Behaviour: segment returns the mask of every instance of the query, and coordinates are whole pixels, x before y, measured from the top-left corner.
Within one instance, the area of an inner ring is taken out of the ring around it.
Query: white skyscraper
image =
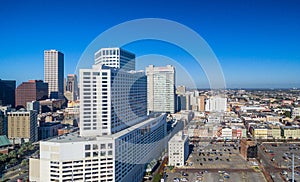
[[[165,67],[154,67],[153,65],[149,65],[146,69],[147,81],[147,104],[147,109],[148,113],[155,112],[163,112],[174,113],[175,111],[175,69],[172,65],[168,65]]]
[[[114,65],[110,67],[98,62],[90,69],[80,69],[80,135],[76,132],[46,141],[40,141],[40,159],[30,159],[30,181],[96,181],[105,182],[109,181],[124,182],[138,182],[142,180],[144,173],[145,165],[154,159],[158,159],[161,154],[167,145],[166,115],[147,116],[146,92],[146,78],[143,71],[129,71],[129,69],[115,68]]]
[[[124,70],[135,70],[135,56],[134,54],[124,50],[120,48],[101,48],[100,50],[95,53],[95,64],[102,64],[111,67],[117,68],[121,68]]]
[[[56,50],[45,50],[44,53],[44,82],[48,83],[48,95],[49,97],[58,98],[62,98],[64,93],[64,54]]]
[[[109,67],[101,64],[93,65],[93,69],[80,69],[80,96],[81,100],[80,105],[80,122],[81,136],[108,135],[115,133],[128,127],[140,122],[141,118],[145,118],[147,113],[146,110],[146,77],[143,71],[125,71]]]

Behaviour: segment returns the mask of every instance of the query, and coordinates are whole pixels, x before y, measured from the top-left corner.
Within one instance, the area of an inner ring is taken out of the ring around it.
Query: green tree
[[[289,117],[287,118],[291,118],[291,112],[289,111],[285,111],[284,116]]]
[[[22,166],[24,166],[28,165],[28,159],[23,159],[21,163]]]
[[[9,162],[11,164],[16,164],[18,162],[16,158],[12,158]]]
[[[17,154],[22,156],[26,150],[25,151],[24,147],[21,147],[17,152]]]
[[[161,175],[157,173],[158,174],[155,174],[152,181],[155,182],[159,182],[162,177],[162,175]]]
[[[0,161],[1,163],[5,163],[7,161],[8,157],[8,155],[6,154],[0,154]]]
[[[17,156],[17,155],[16,151],[13,151],[9,152],[8,156],[10,159],[18,157]]]

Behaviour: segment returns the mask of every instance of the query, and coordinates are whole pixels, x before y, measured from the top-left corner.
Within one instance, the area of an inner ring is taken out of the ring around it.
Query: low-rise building
[[[179,131],[177,134],[172,137],[168,143],[168,154],[169,158],[168,163],[169,166],[175,166],[179,167],[180,166],[184,166],[186,160],[187,160],[189,153],[189,145],[188,136],[184,135],[183,132]]]
[[[296,108],[295,107],[292,111],[292,118],[300,117],[300,107]]]
[[[37,116],[37,111],[27,111],[23,109],[20,109],[22,110],[8,112],[8,137],[11,142],[15,144],[20,144],[24,142],[34,142],[38,140]]]
[[[252,125],[250,128],[250,133],[252,134],[253,138],[262,139],[267,139],[268,137],[268,133],[269,127],[265,125]]]
[[[48,138],[53,137],[58,135],[58,130],[62,128],[62,124],[59,122],[44,122],[46,123],[41,123],[40,127],[39,128],[39,139],[42,140]]]
[[[296,139],[300,138],[300,128],[297,126],[281,126],[281,134],[283,138],[288,139]]]

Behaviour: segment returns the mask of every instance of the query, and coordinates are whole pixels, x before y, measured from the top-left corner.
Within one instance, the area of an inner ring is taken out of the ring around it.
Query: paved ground
[[[273,175],[278,179],[283,179],[287,180],[292,178],[291,168],[292,166],[292,154],[294,154],[295,174],[294,176],[296,181],[300,181],[300,169],[296,167],[300,165],[300,144],[298,143],[279,143],[273,142],[275,143],[264,143],[263,142],[262,147],[264,150],[262,153],[268,161],[270,163],[276,167],[279,168],[287,168],[276,172],[273,172]],[[288,173],[283,175],[279,173],[281,172]],[[264,162],[267,163],[267,161]]]
[[[264,177],[259,168],[255,171],[252,165],[240,156],[237,144],[233,142],[224,144],[226,143],[220,142],[216,143],[204,142],[196,144],[187,161],[187,165],[172,171],[167,171],[168,177],[166,181],[168,182],[172,182],[177,178],[183,180],[185,177],[187,181],[198,182],[217,182],[221,181],[232,182],[264,182],[266,181]],[[182,175],[185,172],[187,176]]]
[[[240,156],[239,151],[237,147],[234,147],[235,143],[229,143],[225,144],[222,142],[218,142],[220,143],[215,143],[211,144],[207,143],[202,143],[198,147],[194,147],[194,149],[187,161],[188,165],[187,167],[190,168],[196,168],[201,169],[201,168],[205,169],[214,168],[227,169],[225,168],[234,169],[245,169],[250,167],[244,159]]]
[[[168,174],[167,182],[173,182],[174,178],[178,178],[182,180],[185,177],[188,181],[195,182],[198,180],[198,182],[222,182],[220,181],[229,182],[266,182],[266,181],[263,176],[262,173],[254,172],[240,172],[228,173],[228,175],[224,173],[222,174],[218,172],[203,172],[203,174],[197,173],[188,173],[188,176],[183,176],[178,172],[176,173],[172,173]],[[227,176],[228,178],[224,177]]]

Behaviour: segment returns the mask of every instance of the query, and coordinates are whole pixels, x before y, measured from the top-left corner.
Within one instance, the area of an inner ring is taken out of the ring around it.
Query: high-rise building
[[[58,137],[47,141],[40,141],[40,159],[30,159],[30,181],[99,181],[138,182],[142,180],[146,164],[159,157],[167,145],[166,114],[147,116],[147,99],[146,78],[143,71],[134,71],[129,69],[115,68],[114,65],[106,65],[99,62],[90,69],[80,69],[80,135],[76,132]]]
[[[134,54],[120,48],[101,48],[100,50],[95,53],[95,64],[102,64],[111,67],[117,68],[129,71],[131,70],[135,70],[135,56]]]
[[[38,111],[36,112],[40,113],[40,103],[37,101],[30,101],[32,102],[27,102],[26,104],[26,108],[28,111],[33,110]]]
[[[76,101],[78,98],[78,87],[77,76],[74,74],[69,74],[67,77],[66,87],[66,91],[65,94],[66,98],[70,101]]]
[[[24,109],[20,109],[22,110],[8,112],[8,137],[11,142],[15,144],[20,144],[24,142],[33,142],[37,141],[38,137],[37,112],[35,111],[27,111]]]
[[[214,97],[209,98],[206,100],[205,107],[205,111],[216,112],[225,112],[227,109],[227,98],[223,98],[218,96],[214,96]]]
[[[186,110],[186,96],[184,95],[178,95],[177,98],[177,111]]]
[[[205,110],[205,96],[204,95],[200,95],[198,98],[198,111],[204,112]]]
[[[7,129],[8,125],[7,120],[7,113],[11,111],[11,107],[9,106],[0,106],[0,135],[7,135]]]
[[[146,78],[143,71],[124,71],[119,69],[115,69],[101,64],[93,65],[93,69],[84,69],[80,70],[80,83],[81,87],[80,92],[80,127],[82,136],[91,135],[109,135],[115,133],[139,122],[141,118],[146,117],[147,112],[146,109],[147,96],[146,85]]]
[[[42,80],[29,80],[28,82],[24,82],[17,87],[16,92],[16,107],[21,107],[25,108],[27,102],[36,101],[49,98],[48,97],[48,84],[43,82]]]
[[[15,105],[15,97],[16,81],[14,80],[1,80],[0,78],[0,105],[6,106],[7,105],[11,105],[14,109]]]
[[[64,87],[64,54],[56,50],[45,50],[44,53],[44,81],[49,84],[48,85],[48,96],[51,98],[61,98],[63,97]]]
[[[0,136],[3,135],[5,135],[4,130],[5,132],[5,117],[4,112],[0,110]]]
[[[153,65],[149,65],[146,69],[147,81],[147,107],[148,113],[155,112],[161,112],[174,113],[175,111],[175,69],[172,65],[168,65],[165,67],[154,67]]]

